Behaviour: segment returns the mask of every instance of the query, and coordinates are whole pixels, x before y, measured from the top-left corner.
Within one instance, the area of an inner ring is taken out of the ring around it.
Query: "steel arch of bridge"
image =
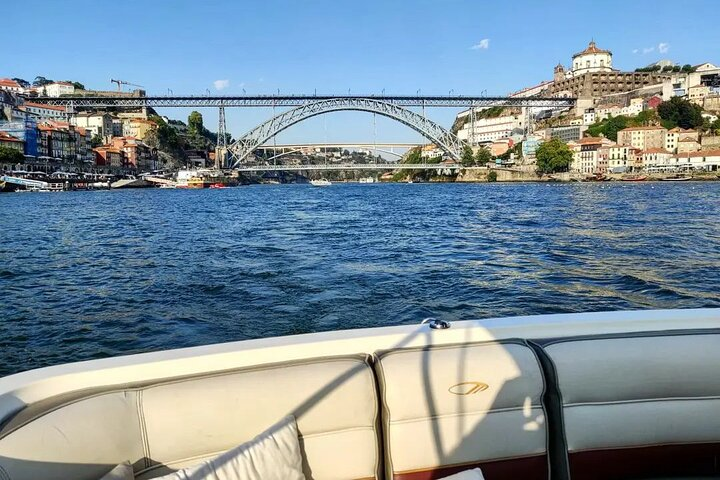
[[[323,100],[305,104],[277,115],[248,132],[228,147],[228,152],[232,157],[232,168],[236,167],[256,149],[274,136],[293,125],[314,116],[331,112],[349,110],[371,112],[393,119],[415,130],[435,144],[455,160],[460,160],[464,144],[458,137],[434,122],[419,114],[397,105],[369,98],[342,97]]]

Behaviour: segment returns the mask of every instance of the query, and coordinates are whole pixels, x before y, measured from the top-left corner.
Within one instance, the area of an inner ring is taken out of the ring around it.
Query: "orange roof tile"
[[[65,112],[66,111],[65,107],[54,106],[50,105],[37,103],[33,102],[25,102],[24,106],[29,106],[37,108],[41,108]]]
[[[0,141],[5,142],[14,142],[23,143],[23,140],[17,138],[5,132],[1,131],[0,132]]]
[[[675,158],[684,158],[707,157],[720,157],[720,149],[714,149],[716,150],[711,150],[692,152],[683,153],[675,156]]]
[[[668,154],[671,152],[669,152],[663,148],[651,148],[643,151],[642,153],[664,153]]]
[[[584,51],[574,54],[573,57],[574,58],[581,55],[590,54],[602,53],[611,54],[610,50],[605,50],[597,48],[595,41],[591,41],[588,46]]]

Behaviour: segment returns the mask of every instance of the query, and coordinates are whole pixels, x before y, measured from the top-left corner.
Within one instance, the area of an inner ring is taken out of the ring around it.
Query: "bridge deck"
[[[464,167],[460,164],[441,164],[435,163],[433,164],[338,164],[316,165],[266,165],[242,166],[235,169],[240,172],[286,171],[328,171],[351,170],[435,170],[450,169],[454,170],[464,168],[486,168],[484,167]]]

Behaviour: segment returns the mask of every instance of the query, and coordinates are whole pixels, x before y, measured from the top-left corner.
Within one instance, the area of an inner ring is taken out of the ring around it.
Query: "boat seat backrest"
[[[543,376],[535,351],[520,340],[418,348],[410,348],[378,353],[376,363],[383,407],[383,425],[386,461],[386,478],[407,480],[439,478],[463,469],[480,466],[487,480],[526,479],[548,480],[548,471],[545,414],[541,401],[544,390]]]
[[[0,480],[97,480],[118,463],[128,460],[133,463],[137,479],[153,478],[202,461],[251,439],[288,413],[294,415],[297,420],[307,479],[361,479],[378,478],[380,467],[377,391],[373,372],[367,357],[350,356],[297,361],[122,388],[115,387],[95,392],[82,392],[71,397],[49,399],[41,404],[28,406],[0,429]]]
[[[567,456],[563,459],[565,474],[574,480],[667,477],[674,475],[711,475],[720,473],[720,331],[676,331],[635,334],[604,335],[539,342],[550,361],[548,377],[557,386],[558,418],[552,421],[559,425]],[[556,409],[549,405],[551,414]]]

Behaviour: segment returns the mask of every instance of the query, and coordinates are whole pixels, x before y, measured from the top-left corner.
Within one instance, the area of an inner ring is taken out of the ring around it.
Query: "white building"
[[[612,54],[610,51],[597,48],[595,42],[591,41],[585,50],[574,55],[572,61],[572,69],[568,72],[569,76],[575,76],[587,73],[604,72],[612,72]]]
[[[59,97],[65,95],[73,94],[75,90],[74,84],[67,82],[55,82],[46,85],[42,87],[47,97]]]
[[[65,107],[55,106],[31,102],[26,102],[19,107],[19,108],[27,113],[36,117],[38,121],[49,120],[66,120],[69,115],[67,112]]]
[[[106,140],[113,135],[114,131],[113,126],[113,119],[108,113],[91,113],[84,112],[76,114],[72,120],[73,124],[91,131],[93,136],[98,135],[105,138]]]
[[[589,108],[591,109],[586,109],[583,115],[583,124],[586,125],[591,125],[596,122],[597,116],[594,108]]]
[[[8,91],[15,94],[20,94],[25,92],[25,90],[20,84],[15,81],[11,79],[5,78],[0,78],[0,90]]]
[[[464,121],[466,122],[458,132],[458,138],[466,141],[472,145],[487,143],[503,138],[510,137],[514,130],[523,130],[525,126],[525,120],[523,115],[519,114],[507,115],[491,118],[484,118],[472,120],[469,110],[460,114],[461,117],[469,117]]]

